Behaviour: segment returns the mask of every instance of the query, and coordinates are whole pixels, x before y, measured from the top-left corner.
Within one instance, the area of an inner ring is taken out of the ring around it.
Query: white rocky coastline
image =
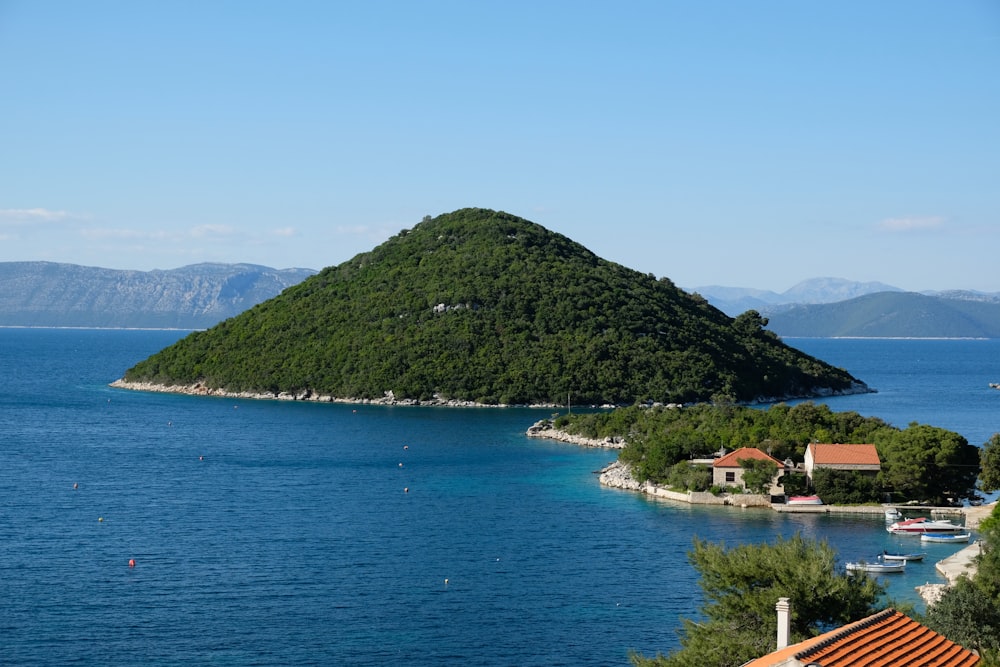
[[[535,404],[523,406],[516,406],[505,404],[488,404],[471,401],[448,399],[436,395],[432,399],[424,400],[405,398],[396,398],[393,391],[386,391],[381,398],[345,398],[316,393],[310,390],[304,390],[297,392],[235,392],[223,389],[209,387],[201,383],[196,383],[189,385],[169,385],[146,382],[133,382],[120,379],[110,383],[110,387],[139,391],[242,399],[251,400],[280,400],[369,405],[404,406],[476,407],[517,407],[554,408],[559,406],[552,404]]]
[[[582,446],[616,449],[622,449],[626,444],[623,439],[618,437],[614,438],[594,439],[568,433],[554,428],[553,422],[547,418],[539,421],[529,427],[526,433],[527,437],[545,438]]]

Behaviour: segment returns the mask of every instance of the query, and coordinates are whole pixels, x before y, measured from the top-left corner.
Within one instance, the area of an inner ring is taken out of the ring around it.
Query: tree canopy
[[[885,587],[864,573],[847,573],[838,568],[835,551],[825,542],[815,542],[797,534],[788,539],[778,538],[773,544],[741,545],[731,548],[696,539],[688,558],[699,574],[704,598],[700,620],[683,619],[680,649],[669,655],[649,658],[633,654],[632,663],[641,667],[732,667],[775,650],[777,621],[775,606],[779,598],[786,597],[791,601],[791,624],[789,641],[794,643],[841,625],[863,618],[877,611],[876,605]]]
[[[366,253],[326,269],[275,297],[210,329],[189,336],[126,371],[125,380],[170,385],[194,385],[237,392],[309,393],[340,398],[381,398],[390,390],[397,398],[470,400],[485,403],[563,403],[570,394],[576,402],[626,404],[638,401],[692,402],[720,394],[742,401],[868,389],[849,374],[790,347],[762,327],[765,320],[752,311],[733,320],[696,295],[684,293],[668,279],[640,273],[602,259],[566,237],[510,214],[481,209],[464,209],[421,222]]]
[[[817,491],[822,488],[831,503],[857,503],[882,501],[887,495],[896,503],[913,500],[938,504],[975,496],[979,464],[979,450],[956,433],[943,429],[914,423],[902,430],[874,417],[864,417],[855,412],[835,412],[825,405],[806,402],[791,406],[782,403],[763,409],[728,404],[712,405],[704,404],[680,408],[631,406],[606,412],[563,415],[555,421],[557,428],[592,438],[619,437],[627,443],[619,454],[619,460],[630,465],[634,475],[642,481],[667,482],[676,463],[711,456],[721,448],[757,447],[778,459],[802,462],[809,442],[874,444],[882,463],[882,470],[874,480],[850,471],[830,471],[813,476]]]
[[[981,470],[979,478],[982,490],[989,492],[1000,490],[1000,433],[995,433],[980,450],[980,460]]]
[[[941,599],[927,610],[926,625],[952,640],[980,653],[982,667],[1000,667],[1000,505],[996,505],[990,516],[979,525],[980,555],[977,560],[975,573],[971,579],[963,575],[953,586],[946,589]]]

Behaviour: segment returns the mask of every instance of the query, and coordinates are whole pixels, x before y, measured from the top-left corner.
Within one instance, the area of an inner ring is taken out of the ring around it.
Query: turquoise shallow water
[[[524,429],[549,411],[526,410],[359,407],[196,398],[120,391],[106,386],[129,366],[184,334],[176,331],[0,330],[0,371],[9,391],[0,396],[0,662],[12,664],[381,664],[394,659],[420,665],[626,664],[629,649],[651,654],[675,648],[678,617],[692,614],[700,601],[696,578],[685,557],[693,535],[728,542],[761,541],[798,532],[830,540],[846,559],[873,555],[899,541],[885,533],[881,519],[786,516],[766,511],[691,507],[601,488],[593,472],[614,458],[614,453],[525,438]],[[934,365],[906,374],[908,340],[865,351],[865,341],[812,341],[830,358],[880,388],[880,394],[836,400],[860,401],[848,409],[953,427],[978,445],[993,432],[1000,392],[986,390],[986,382],[1000,380],[993,341],[949,341],[933,350]],[[894,596],[913,599],[912,586],[936,578],[931,561],[892,581]],[[953,356],[977,358],[953,373]],[[879,364],[894,349],[899,355],[887,370]]]

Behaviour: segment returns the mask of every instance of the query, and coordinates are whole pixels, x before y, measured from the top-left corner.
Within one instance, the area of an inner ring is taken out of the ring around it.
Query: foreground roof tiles
[[[728,467],[739,468],[739,460],[752,459],[768,460],[777,464],[781,469],[784,465],[783,462],[770,456],[759,449],[743,447],[717,459],[713,463],[713,467]]]
[[[979,663],[979,656],[942,636],[894,609],[887,609],[865,619],[783,649],[749,662],[743,667],[769,667],[817,664],[823,667],[972,667]]]
[[[822,465],[880,465],[880,460],[874,444],[830,444],[810,443],[809,447],[812,451],[812,457],[815,464]]]

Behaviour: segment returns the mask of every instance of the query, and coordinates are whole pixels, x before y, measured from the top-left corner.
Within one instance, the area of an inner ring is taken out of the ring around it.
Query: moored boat
[[[860,571],[871,573],[901,573],[905,571],[906,560],[893,563],[871,563],[863,561],[855,562],[848,562],[846,565],[847,572]]]
[[[887,527],[887,531],[894,534],[950,533],[957,533],[966,529],[964,527],[945,520],[930,520],[925,517],[921,517],[894,522]]]
[[[920,536],[921,542],[948,543],[965,543],[969,542],[971,535],[970,533],[958,534],[939,534],[925,533]]]
[[[923,560],[926,554],[922,552],[908,553],[892,553],[884,551],[881,558],[885,561],[903,561],[907,562],[912,561],[918,561]]]
[[[895,508],[885,509],[885,517],[887,521],[897,521],[903,518],[903,514],[897,509]]]
[[[786,503],[788,505],[822,505],[823,503],[819,496],[815,495],[809,496],[791,496],[787,498]]]

